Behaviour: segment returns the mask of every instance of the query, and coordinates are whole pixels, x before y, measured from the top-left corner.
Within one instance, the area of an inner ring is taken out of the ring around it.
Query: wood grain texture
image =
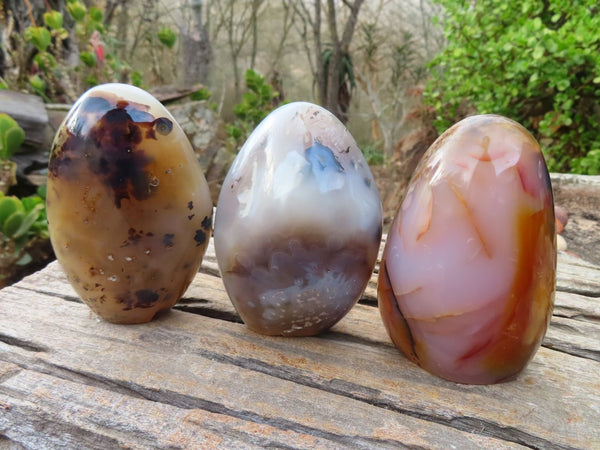
[[[56,262],[14,286],[0,291],[0,447],[23,448],[110,448],[119,446],[141,448],[190,448],[194,447],[373,448],[600,448],[600,299],[587,293],[600,292],[599,268],[568,257],[559,257],[559,283],[554,314],[545,342],[528,367],[515,380],[492,386],[465,386],[436,378],[405,359],[392,345],[380,320],[371,283],[360,303],[328,333],[312,338],[266,337],[250,332],[241,322],[229,300],[218,275],[212,245],[200,272],[176,308],[148,324],[129,326],[109,324],[96,318],[74,293]]]

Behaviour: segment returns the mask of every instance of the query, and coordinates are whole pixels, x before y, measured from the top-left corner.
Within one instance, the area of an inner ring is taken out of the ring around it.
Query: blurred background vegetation
[[[90,85],[117,80],[148,88],[168,84],[189,87],[199,83],[221,117],[232,126],[227,131],[239,143],[253,123],[281,101],[306,100],[324,105],[345,122],[373,164],[392,161],[398,142],[414,128],[434,125],[438,133],[467,115],[475,113],[500,113],[523,123],[542,144],[551,171],[600,174],[600,32],[599,6],[595,0],[525,0],[517,3],[498,0],[240,0],[4,0],[0,2],[1,51],[0,56],[0,84],[11,89],[33,91],[49,102],[72,102]],[[262,77],[265,92],[256,92],[256,76]],[[243,97],[249,90],[256,98]]]
[[[47,104],[72,104],[88,87],[107,82],[131,83],[156,93],[165,87],[186,92],[190,101],[201,101],[223,121],[227,150],[235,153],[255,126],[280,103],[299,100],[316,102],[329,109],[347,125],[372,167],[390,178],[408,178],[421,154],[441,132],[460,119],[475,113],[498,113],[522,123],[540,141],[550,171],[600,175],[600,7],[597,0],[523,0],[519,2],[491,0],[0,0],[0,88],[37,95]],[[0,117],[0,245],[0,264],[27,264],[35,253],[31,243],[47,238],[42,191],[16,196],[11,191],[17,169],[11,159],[25,138],[23,130],[6,115]],[[388,207],[395,210],[404,185],[379,186],[386,209],[386,190],[394,191]]]

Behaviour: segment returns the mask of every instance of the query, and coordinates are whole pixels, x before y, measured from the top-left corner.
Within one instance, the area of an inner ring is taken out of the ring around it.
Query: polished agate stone
[[[548,172],[537,142],[522,126],[506,118],[494,115],[468,117],[447,130],[427,151],[410,181],[407,194],[389,232],[379,273],[378,298],[382,319],[394,343],[407,357],[435,375],[461,383],[486,384],[506,380],[521,371],[536,352],[546,331],[553,310],[556,263],[554,206]]]
[[[192,148],[183,131],[164,107],[148,93],[135,87],[121,84],[105,84],[87,91],[74,105],[57,132],[51,152],[47,190],[47,210],[51,241],[58,260],[75,290],[92,310],[107,321],[121,323],[136,323],[150,321],[158,311],[169,309],[181,296],[197,272],[209,239],[212,225],[212,204],[207,183]]]
[[[214,238],[216,255],[224,284],[233,304],[248,327],[261,334],[294,336],[313,335],[329,328],[343,317],[357,301],[366,286],[375,264],[381,237],[382,211],[378,193],[370,169],[351,135],[333,114],[318,106],[302,101],[277,108],[256,128],[238,154],[223,184],[216,212]]]

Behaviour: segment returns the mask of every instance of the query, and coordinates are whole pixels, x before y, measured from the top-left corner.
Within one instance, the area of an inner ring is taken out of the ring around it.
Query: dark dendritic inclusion
[[[145,200],[151,196],[153,191],[152,174],[146,169],[153,160],[142,148],[145,139],[158,140],[157,135],[167,135],[172,131],[173,125],[172,121],[164,117],[156,118],[142,107],[125,101],[112,102],[102,97],[90,97],[84,101],[74,113],[78,117],[60,148],[53,148],[49,166],[50,176],[78,179],[82,166],[99,176],[100,181],[113,191],[115,207],[120,208],[123,199]],[[104,113],[95,123],[86,123]]]

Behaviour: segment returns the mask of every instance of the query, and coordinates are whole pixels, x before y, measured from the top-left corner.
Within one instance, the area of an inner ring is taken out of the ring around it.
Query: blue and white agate
[[[343,317],[359,299],[371,275],[376,259],[381,238],[382,210],[379,195],[370,169],[350,133],[334,115],[319,106],[304,102],[295,102],[276,109],[256,128],[238,154],[223,184],[218,203],[214,234],[216,256],[226,289],[239,314],[250,329],[267,335],[314,335],[329,328]]]

